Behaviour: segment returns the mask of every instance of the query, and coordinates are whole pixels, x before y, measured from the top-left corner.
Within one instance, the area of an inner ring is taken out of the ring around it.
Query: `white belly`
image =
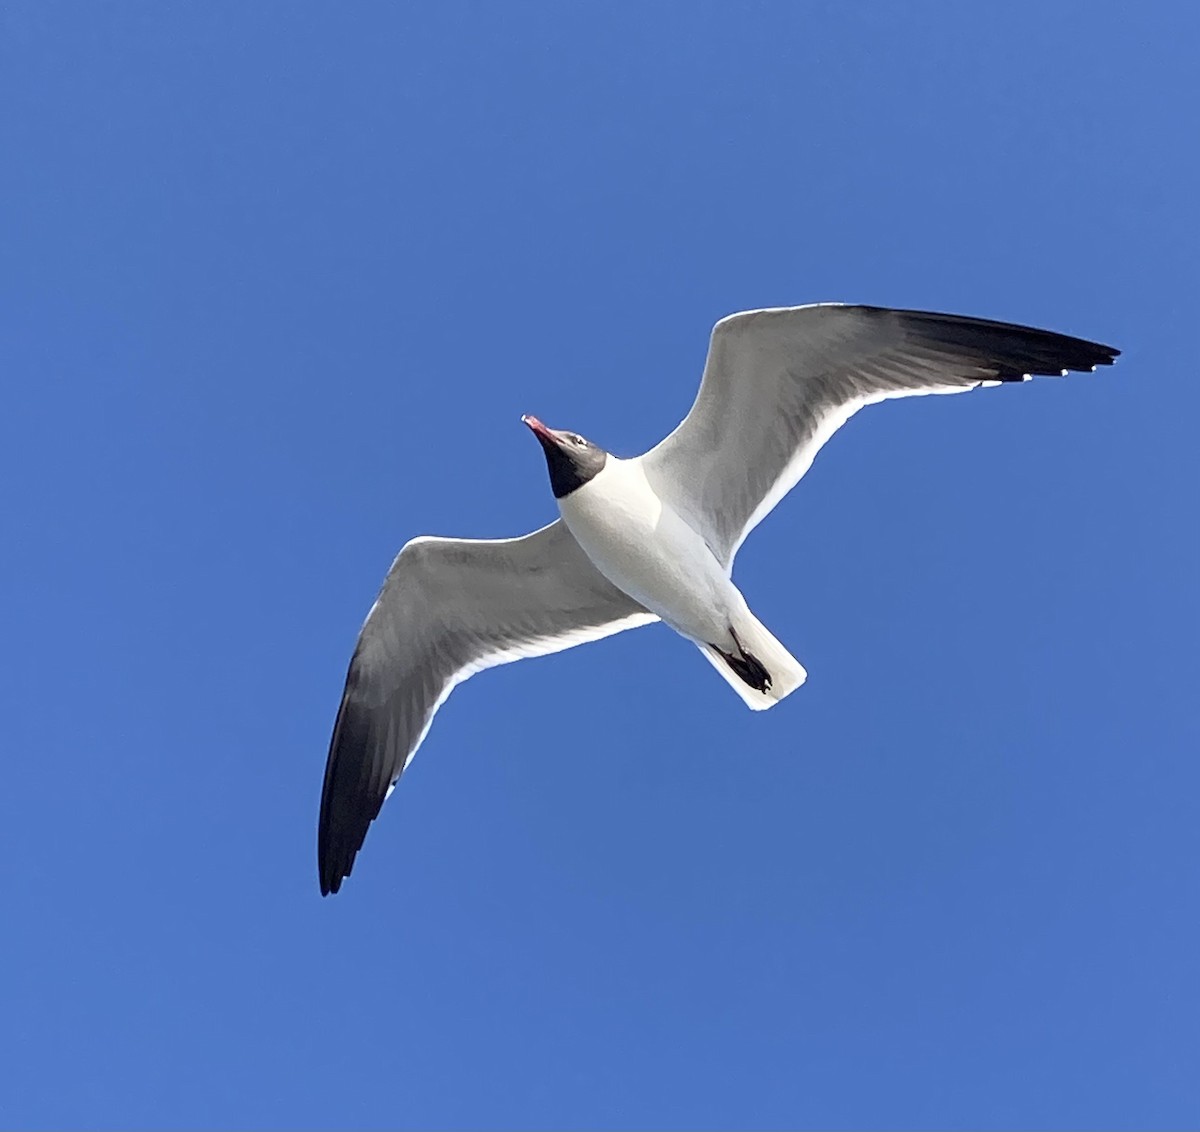
[[[614,584],[683,635],[702,643],[725,644],[731,640],[728,628],[733,615],[746,605],[701,536],[652,492],[637,461],[622,461],[610,456],[603,470],[593,479],[558,502],[562,519],[598,569]]]

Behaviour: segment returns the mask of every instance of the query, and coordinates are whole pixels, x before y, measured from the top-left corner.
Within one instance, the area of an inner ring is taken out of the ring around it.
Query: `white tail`
[[[764,625],[747,610],[735,626],[738,639],[743,649],[759,661],[770,677],[770,686],[764,693],[748,685],[729,665],[718,649],[710,645],[699,645],[702,653],[752,710],[759,711],[768,709],[780,701],[805,682],[807,674],[804,668],[770,632]]]

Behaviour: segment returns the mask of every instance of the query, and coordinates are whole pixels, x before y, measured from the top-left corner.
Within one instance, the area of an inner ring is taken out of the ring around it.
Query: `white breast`
[[[648,608],[679,633],[701,642],[725,641],[732,607],[742,600],[702,537],[652,491],[638,460],[618,460],[610,455],[602,471],[587,483],[558,502],[563,521],[599,570],[614,584]]]

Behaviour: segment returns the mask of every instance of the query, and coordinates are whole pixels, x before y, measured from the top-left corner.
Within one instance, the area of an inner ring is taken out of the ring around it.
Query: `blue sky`
[[[7,922],[0,945],[0,1122],[25,1127],[831,1127],[1182,1126],[1200,1121],[1200,842],[1197,722],[1196,328],[1200,154],[1194,142],[1199,21],[1194,5],[476,4],[78,4],[17,0],[0,15],[0,357],[7,554],[0,557],[7,778],[0,800]],[[759,615],[809,669],[809,684],[777,710],[754,717],[690,647],[659,626],[484,675],[454,693],[338,898],[317,896],[314,825],[329,734],[354,636],[396,548],[416,533],[509,536],[554,516],[541,453],[517,418],[528,411],[632,455],[659,439],[691,404],[712,322],[733,310],[819,300],[929,307],[1041,325],[1121,346],[1114,370],[973,395],[885,404],[857,417],[741,552],[736,578]]]

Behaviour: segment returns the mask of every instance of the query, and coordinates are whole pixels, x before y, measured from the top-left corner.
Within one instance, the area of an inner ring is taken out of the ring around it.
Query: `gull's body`
[[[641,460],[617,460],[610,456],[597,476],[557,504],[566,526],[600,573],[679,633],[695,641],[715,641],[724,634],[740,595],[703,538],[650,486]]]
[[[754,711],[768,708],[804,681],[804,671],[753,616],[726,569],[698,530],[676,508],[669,491],[661,493],[651,484],[644,459],[622,460],[609,456],[595,477],[558,502],[562,521],[603,576],[681,635],[698,645],[737,691]],[[722,663],[710,646],[728,653],[737,653],[739,641],[755,653],[782,650],[780,669],[772,671],[772,686],[767,692],[755,691]]]
[[[724,611],[735,591],[701,536],[683,521],[650,487],[641,461],[608,458],[598,475],[558,502],[563,521],[592,562],[606,578],[680,633],[694,639],[724,631]]]
[[[1050,332],[952,315],[830,304],[746,312],[723,319],[714,329],[700,391],[688,416],[665,440],[641,457],[620,460],[575,434],[548,429],[533,417],[523,418],[542,443],[561,519],[529,535],[508,540],[414,539],[400,552],[360,633],[331,741],[321,805],[318,857],[322,892],[336,892],[351,867],[371,822],[422,741],[437,709],[455,685],[485,667],[560,650],[660,619],[693,643],[753,710],[768,709],[804,682],[805,670],[755,617],[732,581],[733,560],[744,538],[802,476],[825,441],[861,406],[891,398],[968,389],[1112,363],[1116,349]]]

